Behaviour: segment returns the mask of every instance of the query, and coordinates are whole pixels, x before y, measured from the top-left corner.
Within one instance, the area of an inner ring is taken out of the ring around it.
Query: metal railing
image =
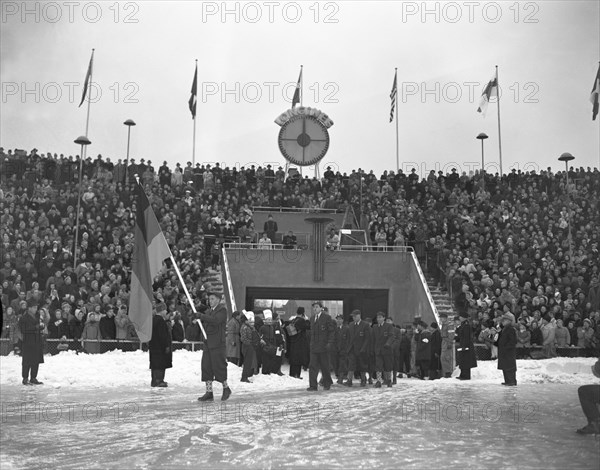
[[[284,244],[279,244],[261,245],[257,243],[224,243],[222,248],[241,249],[266,250],[302,250],[307,248],[302,248],[298,246],[291,248],[284,248]]]
[[[336,249],[340,251],[363,251],[386,252],[413,252],[413,248],[409,246],[388,246],[366,245],[340,245]]]
[[[112,340],[104,339],[96,340],[56,339],[51,339],[42,337],[44,354],[54,355],[64,351],[75,351],[79,353],[101,354],[107,352],[117,350],[128,352],[140,350],[144,351],[148,351],[148,344],[140,342],[139,340]],[[185,349],[191,351],[203,350],[203,341],[186,341],[180,342],[172,341],[172,350],[180,350]],[[17,348],[19,344],[13,344],[9,338],[2,338],[0,341],[0,356],[7,356]]]
[[[336,213],[343,211],[340,209],[314,208],[295,208],[279,207],[275,207],[253,206],[252,209],[253,212],[263,212],[296,213]]]

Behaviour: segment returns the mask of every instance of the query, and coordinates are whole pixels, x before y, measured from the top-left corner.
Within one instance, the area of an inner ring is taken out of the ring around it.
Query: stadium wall
[[[324,282],[313,281],[313,252],[308,250],[279,250],[275,249],[263,250],[239,248],[225,248],[224,253],[227,258],[231,283],[236,304],[238,309],[253,307],[246,304],[248,288],[271,288],[275,289],[282,288],[310,289],[314,291],[314,298],[319,300],[319,289],[368,289],[388,291],[388,312],[397,324],[411,323],[417,315],[428,323],[437,320],[413,257],[409,252],[336,251],[327,251],[324,267]],[[227,284],[226,275],[223,271],[224,284]],[[362,312],[371,315],[376,312]]]

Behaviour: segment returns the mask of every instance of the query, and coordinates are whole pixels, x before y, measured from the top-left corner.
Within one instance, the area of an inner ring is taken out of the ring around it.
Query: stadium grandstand
[[[109,158],[86,159],[82,171],[78,242],[75,246],[77,220],[79,157],[0,149],[0,198],[2,253],[0,276],[3,317],[2,355],[19,349],[18,319],[32,302],[37,304],[45,320],[47,340],[69,339],[76,349],[81,339],[135,341],[136,334],[127,317],[128,295],[135,220],[134,186],[138,175],[199,311],[207,304],[207,290],[228,290],[221,277],[223,246],[260,247],[268,213],[280,224],[270,236],[272,248],[306,249],[312,234],[287,225],[285,213],[326,214],[334,221],[327,226],[327,249],[360,249],[390,253],[409,247],[420,263],[438,310],[467,311],[473,321],[475,336],[494,355],[488,332],[496,326],[503,313],[511,311],[517,318],[522,355],[594,355],[600,344],[600,173],[597,169],[569,168],[568,181],[564,172],[514,170],[504,175],[486,174],[483,186],[480,173],[431,172],[423,179],[415,173],[385,172],[381,175],[359,169],[344,174],[326,171],[321,179],[286,175],[282,168],[223,168],[218,165],[156,166],[149,160],[112,163]],[[183,326],[174,341],[194,343],[202,338],[193,325],[194,317],[173,269],[169,265],[155,282],[156,301],[165,303],[174,323]],[[546,323],[554,324],[556,332],[552,347],[546,344],[540,329]],[[364,237],[350,236],[349,232],[363,233]],[[85,348],[89,352],[102,352],[91,346]]]

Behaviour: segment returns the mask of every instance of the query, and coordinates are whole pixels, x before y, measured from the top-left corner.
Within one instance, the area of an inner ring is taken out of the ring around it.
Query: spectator
[[[272,214],[269,214],[267,220],[264,224],[263,231],[264,232],[266,233],[266,237],[272,241],[272,243],[276,243],[276,234],[278,231],[278,226],[276,222],[274,220]]]
[[[92,312],[88,314],[88,315],[81,337],[84,349],[87,353],[96,354],[101,352],[101,346],[99,342],[102,338],[99,325],[99,319],[100,315]]]
[[[228,361],[236,365],[240,365],[240,353],[241,349],[240,340],[240,324],[239,319],[240,315],[240,311],[234,311],[231,318],[227,323],[226,328],[227,353],[226,351]]]
[[[562,319],[556,319],[555,340],[555,344],[557,348],[563,348],[571,346],[571,342],[570,333],[568,328],[564,327]]]

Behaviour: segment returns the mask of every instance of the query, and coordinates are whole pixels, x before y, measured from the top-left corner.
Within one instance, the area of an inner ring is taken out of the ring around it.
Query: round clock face
[[[313,116],[307,115],[299,115],[293,117],[282,126],[278,138],[280,151],[287,160],[294,164],[301,166],[309,166],[318,163],[325,155],[328,149],[329,143],[329,135],[326,127]]]

